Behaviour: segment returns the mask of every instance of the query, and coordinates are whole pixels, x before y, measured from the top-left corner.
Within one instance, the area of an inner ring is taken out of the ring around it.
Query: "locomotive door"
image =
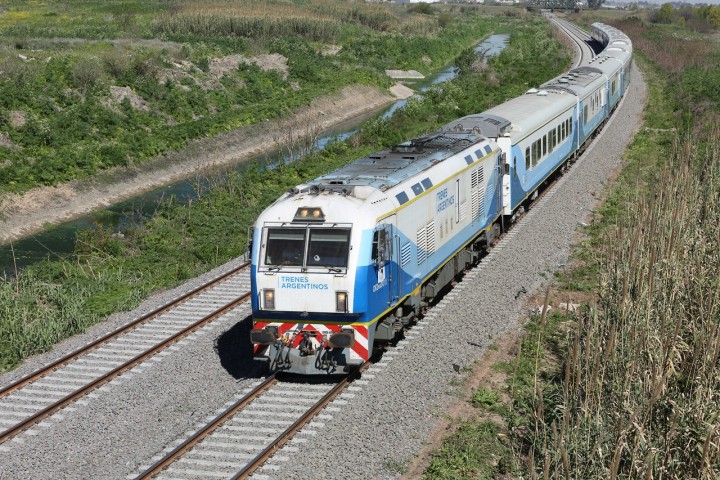
[[[373,238],[373,261],[377,277],[374,289],[385,292],[382,296],[387,298],[387,305],[389,306],[395,303],[399,297],[398,290],[399,286],[398,271],[398,265],[395,257],[398,251],[395,247],[395,215],[385,219],[376,227]]]

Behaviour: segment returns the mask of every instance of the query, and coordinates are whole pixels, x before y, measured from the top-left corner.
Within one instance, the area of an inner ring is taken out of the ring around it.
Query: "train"
[[[592,38],[605,48],[588,64],[574,69],[489,110],[460,118],[435,131],[357,160],[330,173],[291,189],[259,215],[251,234],[252,341],[256,358],[265,358],[271,370],[305,375],[345,374],[370,359],[420,317],[427,306],[464,270],[477,263],[503,232],[528,205],[544,185],[576,159],[598,128],[607,120],[627,90],[631,77],[632,43],[624,33],[606,24],[592,24]]]

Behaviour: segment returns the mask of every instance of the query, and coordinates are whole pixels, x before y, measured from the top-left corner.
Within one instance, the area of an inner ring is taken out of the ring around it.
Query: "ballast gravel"
[[[452,394],[465,366],[471,366],[497,337],[522,324],[522,303],[568,261],[570,247],[578,232],[578,225],[587,221],[636,128],[640,125],[647,90],[639,71],[634,69],[630,88],[616,114],[590,148],[550,192],[519,222],[497,247],[406,335],[407,339],[389,351],[341,396],[343,404],[306,428],[314,434],[299,435],[289,445],[298,449],[282,449],[254,478],[384,479],[401,477],[401,468],[419,452],[437,421],[456,399]],[[210,324],[191,337],[35,427],[0,446],[0,479],[130,479],[161,454],[191,434],[199,425],[248,388],[263,372],[263,366],[252,360],[249,341],[249,305]],[[130,313],[114,315],[110,320],[66,341],[51,352],[30,359],[17,369],[0,377],[2,386],[155,308],[240,263],[239,259],[173,290],[158,294]]]

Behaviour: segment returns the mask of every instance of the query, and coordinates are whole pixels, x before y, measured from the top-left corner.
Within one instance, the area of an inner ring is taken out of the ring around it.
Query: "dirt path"
[[[139,167],[116,169],[104,173],[92,179],[73,182],[53,187],[40,187],[19,195],[8,195],[0,199],[0,243],[5,243],[42,230],[47,224],[57,224],[114,204],[153,189],[190,177],[217,166],[237,164],[278,148],[279,144],[286,140],[292,141],[305,132],[320,132],[338,124],[375,111],[409,93],[397,88],[391,89],[394,96],[371,86],[355,85],[345,88],[337,94],[315,100],[308,106],[289,117],[222,134],[212,138],[194,141],[185,149],[158,157]]]

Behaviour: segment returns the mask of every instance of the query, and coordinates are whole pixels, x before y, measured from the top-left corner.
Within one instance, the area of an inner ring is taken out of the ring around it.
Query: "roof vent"
[[[546,96],[548,95],[548,91],[544,90],[541,90],[537,92],[537,96]]]
[[[559,83],[564,84],[568,84],[569,82],[569,80],[565,78],[560,78],[558,81]]]
[[[530,89],[525,93],[530,94],[534,94],[538,93],[538,90],[536,88],[532,88]]]

